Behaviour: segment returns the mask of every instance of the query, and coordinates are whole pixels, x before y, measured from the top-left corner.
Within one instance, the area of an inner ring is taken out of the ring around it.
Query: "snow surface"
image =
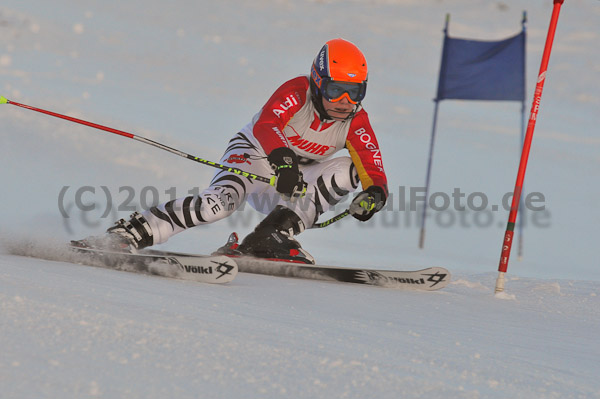
[[[6,248],[0,255],[0,398],[250,398],[254,397],[445,398],[600,398],[599,313],[600,270],[597,256],[600,153],[599,4],[598,0],[566,0],[561,13],[527,172],[526,191],[543,193],[546,212],[529,212],[525,226],[523,260],[517,260],[515,245],[503,296],[492,295],[507,211],[431,213],[425,250],[419,250],[416,212],[399,212],[401,188],[423,187],[445,14],[449,12],[451,36],[496,40],[518,33],[523,9],[527,9],[527,92],[529,109],[553,1],[417,0],[343,1],[242,0],[161,2],[153,0],[67,1],[7,0],[0,3],[0,96],[135,133],[210,160],[218,160],[228,139],[252,117],[280,82],[305,73],[322,43],[339,35],[357,43],[367,55],[370,71],[368,95],[364,102],[381,145],[395,206],[366,224],[347,219],[301,236],[302,243],[321,263],[398,269],[441,265],[453,271],[453,282],[441,292],[423,293],[244,274],[227,286],[214,286],[12,255]],[[207,184],[214,171],[143,144],[3,104],[0,155],[0,244],[37,251],[36,242],[61,242],[99,232],[141,206],[155,188],[161,202]],[[432,184],[433,192],[486,193],[490,208],[513,188],[519,159],[520,103],[443,101],[440,110]],[[206,252],[224,243],[231,229],[245,235],[261,217],[247,207],[237,217],[176,236],[162,248],[190,252]],[[75,192],[87,187],[81,202],[97,207],[84,213],[75,205]]]
[[[510,278],[511,294],[505,294],[502,301],[491,293],[495,274],[455,275],[450,286],[439,292],[415,292],[240,273],[233,283],[218,286],[9,255],[0,255],[0,300],[3,321],[0,327],[3,348],[0,363],[0,387],[4,398],[63,397],[189,398],[260,397],[331,398],[394,398],[403,397],[448,398],[508,397],[513,398],[599,398],[598,370],[599,282]]]
[[[600,318],[600,282],[509,278],[510,292],[502,300],[492,295],[494,273],[457,275],[445,290],[437,292],[415,292],[240,273],[229,285],[211,285],[10,255],[0,255],[0,291],[2,356],[0,360],[0,389],[3,398],[118,398],[252,398],[256,397],[331,398],[589,398],[600,397],[598,329]]]

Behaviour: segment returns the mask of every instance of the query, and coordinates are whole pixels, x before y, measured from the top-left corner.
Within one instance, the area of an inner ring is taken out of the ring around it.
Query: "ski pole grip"
[[[1,96],[0,97],[0,104],[7,104],[8,102],[8,101],[5,97]]]

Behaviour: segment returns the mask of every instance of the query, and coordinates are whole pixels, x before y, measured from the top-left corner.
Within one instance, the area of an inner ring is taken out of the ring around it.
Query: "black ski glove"
[[[297,155],[289,148],[285,147],[275,148],[268,156],[267,159],[274,171],[275,175],[271,183],[282,196],[285,200],[289,200],[293,201],[299,197],[305,194],[307,186],[303,179],[303,174],[299,171]]]
[[[384,189],[378,186],[370,186],[355,197],[349,207],[350,214],[357,219],[361,221],[367,221],[377,212],[382,209],[386,201],[386,197]]]

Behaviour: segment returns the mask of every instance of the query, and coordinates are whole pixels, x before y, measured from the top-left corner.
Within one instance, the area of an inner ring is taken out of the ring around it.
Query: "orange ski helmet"
[[[312,94],[317,100],[323,97],[332,102],[338,101],[345,97],[353,104],[358,104],[365,98],[368,75],[367,63],[364,55],[356,45],[344,39],[339,38],[327,41],[315,58],[311,68],[310,82]]]

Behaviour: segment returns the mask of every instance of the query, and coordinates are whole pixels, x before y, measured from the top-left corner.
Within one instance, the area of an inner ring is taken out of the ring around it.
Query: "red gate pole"
[[[499,271],[495,288],[495,294],[504,291],[504,275],[507,271],[513,239],[515,226],[527,165],[529,155],[539,108],[551,51],[560,10],[564,0],[554,0],[553,10],[539,72],[529,119],[518,172],[507,226],[503,242],[498,271]]]

